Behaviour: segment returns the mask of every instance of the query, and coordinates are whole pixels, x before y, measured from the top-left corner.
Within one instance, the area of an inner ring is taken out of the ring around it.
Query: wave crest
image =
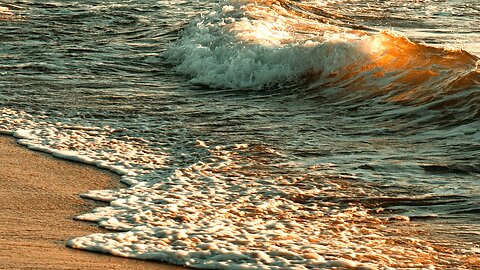
[[[378,98],[380,102],[388,102],[404,105],[427,105],[427,109],[442,109],[461,106],[468,114],[459,117],[472,119],[480,114],[480,79],[479,58],[465,51],[444,49],[413,42],[405,37],[386,32],[378,32],[357,24],[348,17],[325,11],[319,6],[289,1],[226,1],[222,7],[193,21],[183,34],[182,38],[168,50],[167,56],[180,72],[191,77],[191,82],[217,88],[258,89],[296,84],[308,89],[308,94],[312,96],[343,98],[347,100]],[[452,113],[448,110],[441,115]]]

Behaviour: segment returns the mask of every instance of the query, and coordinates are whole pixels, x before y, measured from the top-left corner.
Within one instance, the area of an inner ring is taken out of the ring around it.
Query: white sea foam
[[[102,207],[76,217],[81,220],[98,222],[100,226],[120,232],[90,235],[69,240],[68,245],[72,247],[132,258],[157,260],[202,269],[309,269],[313,268],[386,269],[391,266],[398,268],[429,269],[436,259],[451,256],[433,249],[426,243],[414,238],[397,236],[386,224],[409,222],[405,219],[391,220],[381,220],[372,216],[362,207],[341,206],[333,202],[318,200],[314,198],[340,196],[344,192],[333,176],[324,175],[319,166],[313,166],[298,177],[285,177],[273,174],[263,175],[251,174],[252,166],[262,166],[252,157],[278,154],[273,149],[252,147],[247,144],[238,144],[230,146],[209,146],[201,140],[196,141],[197,146],[209,152],[210,158],[183,168],[177,168],[169,177],[161,178],[155,175],[155,169],[144,169],[153,166],[160,169],[163,165],[157,161],[163,158],[159,153],[146,155],[147,144],[138,143],[144,140],[112,139],[110,128],[92,128],[67,125],[60,123],[36,122],[27,114],[10,110],[0,110],[1,130],[13,130],[23,144],[35,149],[53,153],[60,157],[98,165],[118,172],[117,165],[128,172],[121,178],[133,186],[119,190],[87,191],[82,197],[108,202],[110,206]],[[288,169],[289,164],[267,164],[274,167]],[[411,257],[422,258],[423,263],[411,263]],[[92,130],[98,131],[94,136],[88,133]],[[404,244],[398,246],[396,238]],[[132,171],[138,175],[127,175]]]
[[[463,108],[474,108],[477,100],[473,98],[478,75],[474,74],[478,58],[463,51],[436,48],[412,42],[403,36],[387,32],[371,33],[354,30],[334,15],[328,16],[315,15],[314,8],[291,1],[245,1],[226,1],[215,10],[196,19],[185,29],[180,39],[170,47],[166,54],[177,70],[191,78],[191,82],[212,87],[239,89],[251,89],[278,88],[302,85],[302,90],[314,96],[336,100],[341,96],[344,102],[352,99],[365,100],[375,100],[380,103],[396,103],[416,106],[400,108],[406,113],[391,110],[387,113],[413,114],[419,122],[431,122],[451,114],[435,103],[453,104]],[[473,109],[469,111],[456,110],[457,118],[473,118],[475,113]],[[469,90],[458,92],[452,80],[462,81]]]
[[[342,185],[342,176],[328,174],[321,168],[329,168],[332,164],[319,164],[301,172],[288,176],[278,173],[293,168],[289,163],[267,164],[256,157],[282,157],[275,149],[242,143],[231,145],[211,145],[200,138],[191,142],[200,151],[204,151],[205,158],[183,167],[174,167],[168,175],[157,173],[168,165],[169,151],[151,145],[147,138],[115,137],[115,130],[110,127],[88,127],[43,120],[18,111],[2,109],[0,113],[0,130],[18,137],[20,143],[32,149],[48,152],[58,157],[86,163],[114,171],[122,176],[122,181],[132,186],[118,190],[85,191],[82,197],[108,202],[109,205],[78,216],[78,220],[93,221],[116,232],[90,235],[69,240],[68,246],[132,258],[157,260],[197,268],[220,269],[336,269],[340,268],[361,269],[428,269],[441,260],[459,260],[454,255],[431,248],[428,243],[415,238],[405,237],[389,227],[408,223],[408,218],[380,219],[371,215],[366,208],[336,202],[327,198],[354,197],[351,192],[365,193]],[[327,78],[360,62],[369,61],[372,52],[382,54],[382,36],[364,36],[302,17],[292,17],[273,1],[226,1],[224,5],[192,22],[178,42],[172,45],[167,54],[179,71],[191,77],[193,82],[218,87],[243,88],[256,88],[283,84],[313,74]],[[262,174],[261,165],[278,171]],[[300,25],[299,31],[291,31],[292,25]]]
[[[327,75],[339,72],[358,61],[368,61],[369,51],[373,38],[347,32],[341,28],[325,24],[320,24],[316,21],[300,17],[292,17],[279,6],[266,7],[251,1],[234,1],[233,5],[227,0],[227,4],[193,21],[183,34],[181,39],[171,47],[167,53],[168,58],[175,64],[178,71],[191,77],[191,82],[216,87],[243,88],[262,88],[297,80],[309,73],[320,72]],[[303,31],[291,31],[292,26]]]

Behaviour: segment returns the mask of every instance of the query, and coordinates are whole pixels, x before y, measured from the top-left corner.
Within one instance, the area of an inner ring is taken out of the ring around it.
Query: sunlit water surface
[[[229,1],[87,1],[10,1],[0,5],[0,128],[19,137],[22,144],[63,157],[92,164],[124,174],[122,180],[133,187],[118,191],[90,191],[84,196],[112,202],[110,206],[78,218],[92,220],[109,229],[131,232],[74,239],[70,246],[123,256],[161,260],[201,268],[232,268],[236,266],[271,269],[331,268],[356,266],[360,269],[447,267],[472,270],[479,265],[480,239],[480,75],[478,67],[480,5],[477,0],[451,1]]]

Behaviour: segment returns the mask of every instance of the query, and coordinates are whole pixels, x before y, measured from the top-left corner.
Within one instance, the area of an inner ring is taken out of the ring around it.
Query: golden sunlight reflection
[[[365,49],[367,53],[380,54],[382,53],[385,48],[383,45],[384,41],[383,35],[376,35],[378,36],[374,36],[372,40],[371,40],[365,44]]]
[[[238,20],[231,24],[231,30],[239,39],[249,43],[261,45],[267,47],[276,47],[280,48],[284,45],[305,47],[320,46],[326,46],[330,43],[346,44],[345,49],[351,50],[349,59],[338,59],[333,63],[326,63],[325,68],[336,64],[342,69],[336,70],[312,69],[301,76],[305,81],[319,87],[334,83],[343,82],[345,94],[354,91],[368,91],[375,95],[383,95],[387,94],[386,101],[421,104],[428,102],[436,95],[432,89],[439,89],[435,85],[444,85],[443,89],[444,93],[454,92],[458,89],[478,85],[480,74],[474,71],[479,69],[479,58],[462,50],[452,50],[434,47],[413,42],[405,37],[388,32],[373,34],[343,26],[340,21],[344,18],[339,14],[328,13],[325,18],[315,14],[318,10],[307,5],[289,1],[250,1],[240,9],[249,19]],[[401,86],[403,90],[395,93],[397,86]],[[452,82],[447,78],[458,78]],[[351,47],[347,44],[358,44]],[[333,56],[337,52],[331,52]],[[340,61],[346,62],[341,65]]]
[[[300,44],[308,42],[322,42],[326,40],[333,39],[340,34],[353,40],[358,39],[366,35],[363,31],[342,28],[327,20],[323,20],[318,16],[312,16],[307,12],[303,12],[302,8],[306,8],[295,2],[285,1],[249,1],[249,3],[241,7],[242,12],[249,18],[235,21],[232,25],[232,30],[240,40],[265,46],[279,46],[283,44]]]
[[[17,17],[8,7],[0,6],[0,21],[4,21],[17,19]]]

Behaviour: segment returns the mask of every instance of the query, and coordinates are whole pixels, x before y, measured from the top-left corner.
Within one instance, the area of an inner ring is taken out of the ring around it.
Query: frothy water
[[[121,190],[85,191],[82,197],[109,202],[109,206],[76,217],[80,220],[93,221],[116,232],[79,237],[68,242],[71,247],[135,258],[158,260],[196,268],[219,269],[390,269],[474,269],[479,266],[479,247],[480,158],[480,102],[479,35],[475,25],[480,7],[475,1],[424,1],[420,3],[397,1],[237,1],[203,2],[134,1],[127,3],[100,1],[32,3],[15,2],[0,8],[2,47],[0,102],[0,132],[16,136],[22,145],[63,158],[98,166],[118,173],[129,187]]]

